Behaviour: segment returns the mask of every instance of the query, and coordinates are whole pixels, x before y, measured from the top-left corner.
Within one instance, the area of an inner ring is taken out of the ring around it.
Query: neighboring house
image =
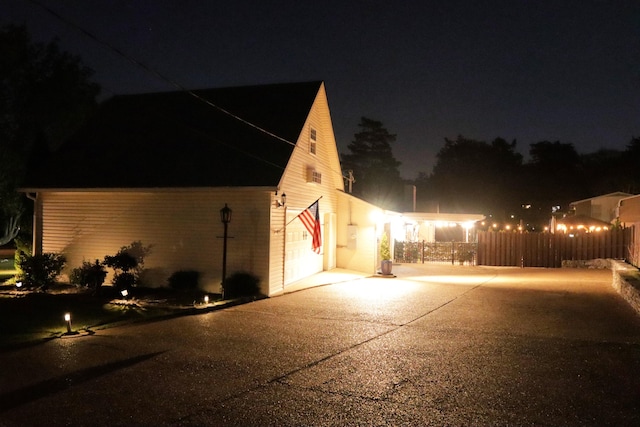
[[[632,228],[631,242],[629,244],[629,261],[636,266],[640,266],[640,195],[635,195],[620,200],[618,207],[618,217],[621,224],[625,227]]]
[[[618,207],[618,216],[621,223],[626,226],[638,226],[640,229],[640,195],[635,195],[626,197],[619,200]]]
[[[573,202],[570,203],[570,207],[576,216],[588,217],[607,223],[611,223],[615,221],[618,215],[617,210],[618,202],[622,199],[633,195],[628,193],[620,192],[615,192],[607,194]]]
[[[67,258],[66,273],[83,262],[100,259],[137,240],[153,248],[145,262],[145,281],[152,286],[164,286],[172,272],[192,269],[201,273],[201,288],[212,291],[219,291],[222,274],[223,227],[219,211],[226,205],[233,210],[228,228],[227,276],[238,271],[249,271],[260,278],[263,292],[268,295],[280,295],[292,283],[320,271],[341,267],[373,273],[375,269],[377,227],[370,214],[375,207],[344,193],[344,183],[323,81],[203,90],[116,96],[103,103],[95,116],[52,156],[42,169],[33,172],[23,190],[35,202],[34,251],[63,253]],[[319,198],[322,245],[320,255],[311,250],[311,235],[296,216]],[[286,203],[282,206],[282,196],[286,192]]]

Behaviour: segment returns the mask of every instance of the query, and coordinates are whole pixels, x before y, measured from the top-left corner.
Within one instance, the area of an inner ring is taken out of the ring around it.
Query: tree
[[[530,144],[530,151],[531,161],[527,164],[525,173],[527,186],[523,189],[530,195],[531,203],[544,207],[549,215],[553,206],[560,206],[560,210],[565,210],[570,202],[588,197],[587,181],[579,155],[571,143],[542,141],[537,143]]]
[[[342,168],[346,171],[353,171],[354,180],[353,187],[353,194],[376,205],[389,209],[398,208],[402,200],[403,194],[403,182],[400,176],[399,169],[400,163],[393,157],[391,145],[396,139],[396,135],[390,134],[380,121],[362,117],[359,125],[360,131],[354,135],[354,139],[348,146],[350,153],[341,155]]]
[[[57,39],[46,44],[33,43],[25,26],[8,25],[0,28],[0,112],[0,244],[10,241],[17,236],[22,215],[29,207],[15,190],[21,185],[29,168],[37,167],[51,149],[55,149],[66,137],[70,135],[95,106],[100,87],[89,80],[94,72],[81,64],[80,58],[60,50]]]
[[[466,138],[460,135],[455,140],[445,139],[445,146],[437,153],[437,160],[432,173],[428,178],[424,175],[420,176],[416,183],[419,188],[419,193],[436,200],[441,211],[446,212],[476,212],[497,215],[503,215],[518,205],[518,185],[522,163],[522,156],[515,151],[516,141],[509,143],[501,138],[497,138],[490,143]]]

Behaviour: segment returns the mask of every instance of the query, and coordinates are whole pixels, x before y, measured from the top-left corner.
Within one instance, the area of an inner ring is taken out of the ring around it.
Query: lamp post
[[[220,217],[224,227],[223,242],[223,250],[222,273],[222,279],[221,283],[222,289],[222,299],[224,299],[224,284],[226,276],[226,269],[227,247],[228,229],[228,225],[231,221],[232,209],[229,208],[225,202],[225,206],[220,210]]]

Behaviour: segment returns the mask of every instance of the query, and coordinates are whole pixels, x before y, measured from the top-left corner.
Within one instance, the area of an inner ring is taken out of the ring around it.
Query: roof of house
[[[614,193],[610,193],[589,198],[571,202],[570,205],[578,204],[595,200],[599,199],[615,197],[621,198],[625,198],[633,195],[623,192],[612,192]]]
[[[594,226],[610,226],[611,224],[601,220],[585,215],[570,215],[563,218],[557,219],[557,224],[564,224],[568,226],[583,226],[587,227]]]
[[[281,178],[300,134],[322,82],[310,82],[199,90],[192,91],[197,97],[187,91],[114,96],[102,104],[95,115],[38,170],[33,172],[23,187],[30,189],[55,189],[185,187],[276,186]]]

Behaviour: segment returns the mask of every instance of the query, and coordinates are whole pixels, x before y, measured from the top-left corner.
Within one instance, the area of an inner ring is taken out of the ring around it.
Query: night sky
[[[61,16],[179,85],[190,89],[314,80],[325,80],[338,147],[343,152],[356,131],[361,115],[378,120],[398,139],[393,147],[403,178],[414,179],[419,171],[430,173],[445,137],[462,136],[489,141],[499,136],[517,142],[518,150],[527,156],[529,144],[545,140],[572,143],[583,154],[605,147],[623,150],[633,136],[640,136],[640,0],[470,1],[443,0],[402,1],[283,1],[233,0],[59,1],[37,0]],[[83,63],[95,70],[94,79],[103,87],[103,98],[118,94],[176,90],[174,86],[112,51],[28,0],[0,0],[0,24],[25,23],[37,42],[59,37],[61,48],[82,57]]]

